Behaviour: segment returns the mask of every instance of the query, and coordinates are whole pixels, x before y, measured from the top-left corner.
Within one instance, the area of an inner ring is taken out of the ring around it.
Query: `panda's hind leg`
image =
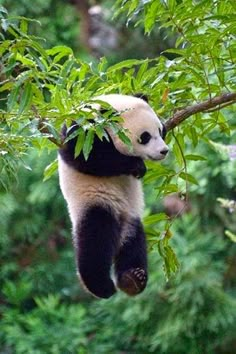
[[[132,296],[136,295],[140,293],[145,289],[147,282],[147,258],[146,241],[144,232],[142,224],[139,218],[134,219],[129,223],[127,231],[127,235],[125,235],[125,240],[116,257],[115,262],[115,270],[117,281],[117,286],[123,291]]]
[[[117,244],[120,231],[118,222],[110,209],[102,206],[95,206],[88,208],[74,234],[74,239],[77,256],[76,254],[77,260],[78,274],[86,289],[95,296],[102,298],[108,298],[116,292],[116,289],[114,284],[110,277],[110,273],[113,257],[117,250]]]

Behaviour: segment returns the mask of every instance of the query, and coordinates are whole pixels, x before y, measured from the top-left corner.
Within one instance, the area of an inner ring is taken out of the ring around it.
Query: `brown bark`
[[[184,121],[191,116],[197,113],[201,113],[208,112],[221,109],[236,102],[236,93],[225,93],[223,94],[194,105],[190,106],[187,107],[176,112],[165,124],[167,131],[169,131],[173,129]]]
[[[88,51],[91,51],[90,44],[89,45],[90,32],[91,22],[91,18],[88,11],[89,11],[89,5],[88,1],[84,0],[70,0],[70,1],[77,9],[80,15],[81,24],[80,27],[80,37],[81,41]]]

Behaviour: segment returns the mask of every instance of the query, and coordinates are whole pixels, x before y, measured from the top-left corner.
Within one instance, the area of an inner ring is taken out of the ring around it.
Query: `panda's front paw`
[[[134,296],[140,293],[145,289],[147,282],[147,274],[145,270],[141,268],[132,268],[125,272],[121,274],[122,275],[118,278],[118,282],[117,284],[120,289],[126,293],[131,296]]]
[[[147,170],[146,171],[146,167],[142,159],[138,159],[136,162],[135,166],[132,172],[132,175],[137,178],[142,178],[145,174]]]

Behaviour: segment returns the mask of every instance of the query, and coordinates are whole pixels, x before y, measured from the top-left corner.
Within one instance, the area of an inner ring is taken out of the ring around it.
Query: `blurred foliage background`
[[[7,192],[3,187],[0,191],[0,282],[1,286],[0,303],[0,354],[43,353],[58,354],[62,353],[81,354],[93,353],[136,354],[154,353],[159,354],[232,354],[236,352],[236,325],[235,276],[236,272],[235,245],[225,234],[225,230],[236,232],[236,217],[235,212],[221,206],[216,198],[235,200],[236,189],[235,160],[230,159],[222,144],[216,144],[212,147],[204,143],[195,150],[202,156],[207,157],[207,161],[190,161],[188,171],[198,180],[198,185],[189,185],[187,197],[188,204],[183,211],[183,197],[175,194],[160,200],[153,191],[154,186],[158,191],[158,185],[146,180],[145,191],[147,207],[145,213],[165,211],[170,216],[180,215],[173,221],[171,242],[177,254],[180,265],[178,273],[166,281],[159,254],[151,248],[153,240],[149,239],[150,255],[150,282],[145,292],[136,298],[128,298],[121,293],[108,300],[94,300],[81,289],[75,273],[74,257],[70,233],[70,225],[65,204],[60,193],[56,174],[43,183],[43,170],[56,157],[54,152],[46,150],[39,155],[33,148],[24,159],[25,166],[30,166],[31,170],[20,168],[16,179]],[[42,25],[31,24],[31,33],[47,39],[46,46],[64,44],[72,47],[77,56],[93,62],[104,55],[111,64],[127,58],[152,58],[171,46],[175,40],[166,29],[156,29],[148,36],[144,36],[142,26],[134,28],[131,22],[127,28],[125,15],[111,22],[111,1],[90,1],[37,0],[33,2],[25,0],[0,0],[0,5],[4,6],[12,16],[22,16],[36,18]],[[176,162],[170,157],[166,163],[170,168]],[[224,144],[234,140],[233,134],[230,140],[224,137]],[[215,132],[215,140],[222,138],[219,132]]]

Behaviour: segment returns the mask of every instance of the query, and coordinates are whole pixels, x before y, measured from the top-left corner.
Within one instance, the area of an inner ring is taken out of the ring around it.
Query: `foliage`
[[[67,0],[67,2],[60,0],[49,0],[45,2],[44,0],[36,0],[32,2],[25,0],[14,1],[10,0],[0,0],[0,5],[4,6],[7,9],[11,16],[16,18],[23,17],[33,18],[37,19],[37,22],[31,22],[29,28],[30,33],[36,36],[47,38],[47,41],[44,41],[45,46],[48,48],[55,45],[67,45],[73,48],[82,49],[78,40],[78,30],[79,32],[78,16],[72,5]],[[62,17],[64,21],[61,21]]]
[[[70,230],[70,225],[67,219],[67,211],[62,197],[58,187],[58,182],[56,176],[42,184],[43,170],[52,157],[44,152],[40,157],[36,151],[31,151],[27,159],[27,164],[31,164],[32,168],[30,172],[21,168],[18,172],[18,183],[15,183],[8,192],[0,189],[0,193],[1,213],[2,217],[0,223],[0,250],[1,262],[0,283],[4,284],[7,279],[11,280],[18,279],[18,288],[22,282],[23,290],[30,278],[32,287],[29,290],[31,297],[32,295],[31,289],[37,294],[37,292],[46,293],[52,289],[59,289],[63,278],[65,283],[70,284],[72,281],[70,272],[66,273],[62,276],[62,269],[68,269],[70,261],[73,270],[74,259],[72,254],[65,250],[58,264],[58,268],[54,267],[54,275],[52,276],[50,269],[53,263],[57,261],[59,257],[58,250],[66,247],[67,243],[71,245],[69,236],[66,230]],[[47,282],[47,290],[45,287],[45,282]],[[21,298],[18,293],[16,297]],[[40,258],[41,262],[37,263]]]
[[[160,261],[155,257],[151,257],[151,276],[147,290],[140,297],[128,299],[125,295],[118,294],[110,300],[92,301],[86,307],[86,302],[81,302],[81,298],[73,297],[73,292],[68,293],[58,292],[57,287],[49,289],[44,295],[45,290],[40,290],[36,293],[32,293],[34,278],[40,270],[39,265],[35,264],[36,271],[28,277],[27,282],[23,281],[16,283],[12,281],[3,281],[3,297],[5,304],[0,307],[4,313],[0,327],[1,331],[0,342],[2,347],[18,354],[27,352],[58,354],[63,352],[74,353],[118,353],[123,352],[172,354],[187,353],[216,353],[219,346],[226,353],[231,353],[229,344],[235,333],[235,313],[236,304],[232,297],[223,290],[223,284],[226,265],[223,255],[226,249],[227,243],[213,234],[200,233],[201,227],[193,217],[186,217],[175,224],[175,245],[181,264],[181,271],[176,278],[166,284],[160,270]],[[65,272],[73,273],[73,269],[61,269],[62,280]],[[60,268],[61,258],[54,265]],[[48,284],[48,280],[44,278],[44,285]],[[61,256],[65,251],[60,250]],[[69,298],[72,302],[68,303]]]

